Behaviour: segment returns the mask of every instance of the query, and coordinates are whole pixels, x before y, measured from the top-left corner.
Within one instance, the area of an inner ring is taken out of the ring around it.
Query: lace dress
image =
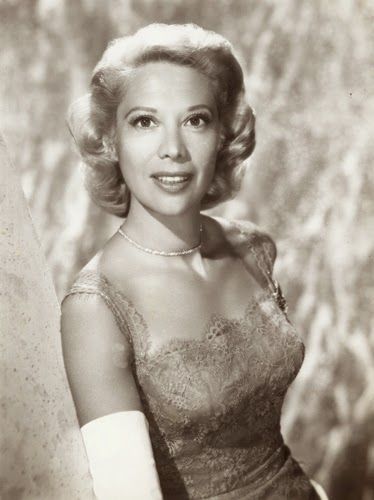
[[[152,445],[163,494],[165,500],[199,499],[310,500],[319,498],[309,480],[284,443],[280,429],[281,409],[286,391],[300,369],[304,355],[303,343],[286,316],[285,303],[279,288],[271,277],[273,260],[270,256],[269,238],[256,230],[247,235],[247,242],[260,272],[265,276],[268,286],[249,299],[244,315],[235,319],[214,315],[207,324],[202,338],[190,340],[174,339],[155,352],[150,353],[150,338],[147,325],[132,303],[99,272],[94,270],[85,270],[79,274],[68,294],[99,294],[111,310],[121,331],[132,347],[132,369],[149,426]],[[245,234],[240,227],[240,235]]]

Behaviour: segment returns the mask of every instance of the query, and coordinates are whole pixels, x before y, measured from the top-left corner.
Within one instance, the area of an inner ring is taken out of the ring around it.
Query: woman
[[[192,25],[175,26],[153,25],[111,43],[93,72],[91,93],[73,106],[69,123],[80,153],[88,168],[88,185],[94,199],[106,210],[125,219],[119,230],[80,273],[62,306],[62,336],[65,364],[89,460],[96,496],[100,499],[118,498],[181,499],[185,498],[254,499],[318,499],[315,488],[285,446],[280,431],[280,414],[284,395],[301,366],[304,354],[303,343],[286,317],[285,302],[271,272],[277,251],[271,238],[249,222],[210,217],[200,212],[233,196],[239,186],[245,161],[254,149],[254,115],[244,98],[243,73],[229,43],[221,36]]]

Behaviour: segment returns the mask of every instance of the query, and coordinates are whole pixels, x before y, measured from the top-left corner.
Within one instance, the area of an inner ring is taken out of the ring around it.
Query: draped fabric
[[[0,372],[1,398],[0,427],[0,496],[2,500],[13,499],[94,500],[85,451],[63,365],[59,327],[60,311],[51,276],[24,195],[18,170],[11,162],[3,139],[0,133],[0,223],[1,231],[0,254]]]

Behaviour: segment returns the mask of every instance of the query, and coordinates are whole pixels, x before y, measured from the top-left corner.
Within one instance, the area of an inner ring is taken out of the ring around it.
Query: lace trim
[[[251,317],[258,315],[258,306],[266,302],[272,303],[273,300],[269,292],[264,290],[258,293],[249,300],[243,314],[240,317],[230,318],[214,313],[207,321],[201,336],[196,338],[190,339],[177,338],[167,341],[160,347],[152,351],[150,349],[152,344],[151,337],[148,326],[144,320],[142,322],[138,321],[135,331],[142,340],[142,345],[138,344],[134,341],[134,346],[138,348],[137,359],[141,362],[145,362],[148,366],[157,363],[166,357],[175,353],[176,351],[181,352],[206,346],[226,336],[232,334],[233,329],[239,329],[249,322]],[[141,324],[141,330],[138,329]],[[129,329],[132,330],[132,325]]]
[[[140,362],[156,362],[160,359],[171,354],[176,351],[182,351],[211,342],[219,336],[223,336],[232,331],[233,326],[241,326],[248,321],[253,314],[258,314],[258,306],[267,301],[272,303],[272,293],[266,289],[259,291],[253,296],[249,300],[243,314],[235,318],[229,318],[215,313],[207,320],[201,337],[192,339],[172,339],[164,343],[160,348],[151,352],[152,341],[148,326],[142,315],[137,310],[131,300],[126,297],[123,293],[115,288],[104,275],[94,270],[85,270],[80,273],[77,279],[65,297],[75,294],[95,294],[101,296],[114,315],[119,328],[133,347],[135,358]]]
[[[272,255],[275,249],[275,245],[271,239],[271,238],[261,233],[253,232],[249,232],[243,223],[236,221],[231,221],[234,226],[239,230],[241,236],[246,237],[246,246],[251,252],[259,269],[266,280],[270,291],[279,307],[287,317],[288,307],[286,299],[278,282],[273,276],[273,269],[274,259]]]
[[[80,273],[63,300],[65,300],[68,296],[76,294],[87,294],[100,295],[112,313],[120,330],[128,341],[132,344],[132,339],[125,316],[123,314],[119,301],[124,302],[125,298],[120,292],[116,290],[110,282],[101,274],[96,271],[86,270]]]

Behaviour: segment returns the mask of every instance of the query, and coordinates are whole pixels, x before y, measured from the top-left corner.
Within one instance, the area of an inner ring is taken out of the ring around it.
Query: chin
[[[157,207],[157,209],[153,208],[151,209],[156,213],[157,213],[161,215],[170,216],[180,216],[192,211],[194,207],[188,206],[174,206],[172,207]],[[194,212],[197,209],[195,208]]]
[[[162,200],[157,206],[153,203],[148,205],[147,208],[156,213],[167,216],[180,216],[185,214],[189,212],[193,212],[200,211],[200,200],[195,201],[175,198],[174,200]]]

